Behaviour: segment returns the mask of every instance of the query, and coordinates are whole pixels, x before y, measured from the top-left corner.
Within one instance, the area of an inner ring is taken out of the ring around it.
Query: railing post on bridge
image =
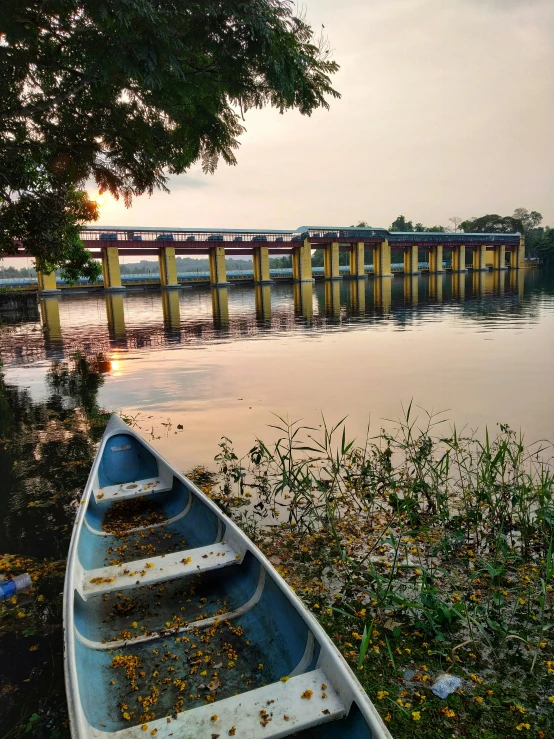
[[[420,273],[419,267],[418,250],[418,245],[411,245],[413,246],[406,247],[404,253],[404,274],[408,276],[409,275],[419,275]]]
[[[311,253],[311,245],[308,237],[306,238],[301,246],[294,246],[292,250],[292,258],[293,280],[296,282],[312,282],[313,280],[312,274]]]
[[[158,256],[160,279],[160,284],[162,288],[170,289],[179,288],[177,273],[176,259],[175,252],[175,247],[161,247],[158,251]]]

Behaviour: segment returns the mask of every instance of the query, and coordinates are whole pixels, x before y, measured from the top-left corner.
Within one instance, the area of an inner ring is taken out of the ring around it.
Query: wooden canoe
[[[373,705],[329,637],[254,544],[195,485],[166,462],[115,414],[106,428],[80,504],[70,547],[64,595],[65,673],[71,731],[74,739],[103,738],[132,739],[154,735],[161,739],[209,739],[232,736],[242,739],[275,739],[294,735],[306,739],[392,739]]]

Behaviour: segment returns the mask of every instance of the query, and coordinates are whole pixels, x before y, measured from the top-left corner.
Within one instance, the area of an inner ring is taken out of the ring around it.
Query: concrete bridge
[[[164,288],[177,288],[195,277],[178,276],[176,262],[177,255],[209,255],[209,283],[214,287],[226,287],[229,283],[225,261],[226,256],[253,256],[253,269],[250,278],[257,285],[270,284],[278,275],[270,274],[269,255],[291,255],[292,271],[289,276],[295,283],[310,282],[315,278],[311,260],[312,250],[324,249],[323,278],[327,280],[362,279],[371,274],[380,278],[392,277],[394,271],[400,271],[407,275],[419,275],[423,265],[419,262],[419,252],[428,254],[427,270],[432,274],[439,274],[447,267],[455,272],[465,272],[468,268],[479,272],[488,269],[518,269],[525,266],[525,241],[521,234],[485,234],[418,232],[393,232],[380,228],[317,227],[307,226],[291,231],[277,231],[100,227],[84,227],[80,237],[93,255],[102,260],[103,280],[97,286],[109,291],[125,290],[120,270],[119,256],[158,256],[159,274],[155,282]],[[58,290],[56,275],[37,273],[38,291],[47,294]],[[349,265],[347,269],[339,267],[339,252],[349,252]],[[372,264],[365,265],[365,254],[372,251]],[[27,257],[24,245],[20,243],[18,254]],[[400,264],[393,268],[393,257],[400,258]]]

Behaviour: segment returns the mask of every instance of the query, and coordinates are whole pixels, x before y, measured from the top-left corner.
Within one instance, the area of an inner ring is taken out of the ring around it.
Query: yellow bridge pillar
[[[437,244],[431,246],[429,257],[429,272],[433,274],[438,274],[444,272],[443,263],[443,248],[442,244]]]
[[[339,258],[339,242],[332,242],[334,243],[324,245],[324,275],[325,279],[335,280],[340,279]]]
[[[269,251],[268,247],[262,246],[253,249],[253,260],[254,282],[258,284],[268,284],[271,282],[269,268]]]
[[[509,268],[512,269],[518,269],[518,248],[516,248],[508,251]]]
[[[293,280],[296,282],[312,282],[311,246],[309,240],[305,239],[302,245],[297,247],[293,247],[292,254],[292,258]]]
[[[340,297],[340,283],[337,281],[327,281],[324,286],[325,296],[325,306],[327,315],[337,318],[339,318],[341,310]]]
[[[474,270],[472,277],[472,288],[474,296],[482,296],[485,292],[485,275],[483,271],[478,270]]]
[[[417,275],[408,275],[406,274],[404,278],[404,295],[405,303],[409,304],[413,306],[418,305],[418,294],[419,280]]]
[[[453,296],[461,300],[465,300],[465,290],[466,278],[465,274],[459,274],[460,270],[452,275],[452,290]]]
[[[124,296],[121,294],[113,293],[109,293],[105,295],[108,324],[110,331],[116,339],[121,340],[126,339],[126,332],[124,310]]]
[[[352,313],[356,315],[365,315],[365,294],[367,283],[365,279],[352,279],[350,282],[350,308]]]
[[[255,287],[255,301],[256,313],[259,320],[267,321],[271,319],[271,290],[269,284],[257,284]]]
[[[164,321],[167,328],[173,332],[180,330],[180,295],[178,291],[172,290],[164,290],[162,293],[162,306]]]
[[[452,251],[452,272],[466,272],[466,262],[465,245],[454,245]]]
[[[118,247],[106,247],[102,249],[102,264],[104,288],[105,290],[116,291],[121,291],[125,289],[121,282],[120,266],[119,262]]]
[[[406,247],[404,253],[404,275],[418,275],[420,271],[419,272],[418,245],[411,245],[413,246]]]
[[[374,281],[374,303],[376,308],[381,309],[385,313],[389,313],[391,308],[392,298],[392,280],[384,278],[379,278]]]
[[[307,281],[303,282],[299,282],[294,285],[294,304],[296,315],[302,315],[306,320],[307,325],[310,325],[313,317],[313,286],[312,281]]]
[[[521,234],[520,240],[517,251],[517,265],[519,269],[526,267],[525,260],[525,237]]]
[[[444,276],[441,274],[431,273],[429,277],[429,297],[437,301],[438,302],[442,302],[443,298],[443,286]]]
[[[56,278],[55,272],[46,273],[42,273],[37,268],[37,273],[38,291],[43,294],[57,294],[61,292],[57,287]]]
[[[59,299],[53,296],[51,297],[45,297],[40,299],[40,309],[42,322],[44,330],[50,340],[59,341],[62,339],[59,306]]]
[[[227,286],[219,287],[212,286],[212,304],[214,325],[216,329],[227,329],[229,325],[228,291]]]
[[[486,269],[486,245],[481,245],[474,248],[473,253],[473,271],[481,271]]]
[[[210,280],[212,287],[225,286],[229,284],[227,280],[226,274],[225,251],[225,247],[210,247],[209,252]]]
[[[374,267],[374,274],[376,277],[385,278],[392,277],[391,264],[391,251],[388,239],[385,239],[384,241],[374,247],[374,255],[373,259]]]
[[[351,245],[350,258],[350,277],[358,279],[366,277],[365,270],[365,259],[364,242],[359,242]]]
[[[493,267],[495,270],[506,269],[505,249],[505,245],[495,245],[493,253]]]
[[[178,281],[176,261],[175,251],[175,247],[163,247],[158,250],[158,257],[161,288],[175,288],[179,287]]]

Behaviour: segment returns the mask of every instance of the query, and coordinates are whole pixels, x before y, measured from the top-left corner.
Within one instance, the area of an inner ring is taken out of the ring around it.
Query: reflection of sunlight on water
[[[110,363],[111,367],[111,370],[114,372],[118,372],[120,368],[120,364],[118,360],[114,359],[112,359]]]

